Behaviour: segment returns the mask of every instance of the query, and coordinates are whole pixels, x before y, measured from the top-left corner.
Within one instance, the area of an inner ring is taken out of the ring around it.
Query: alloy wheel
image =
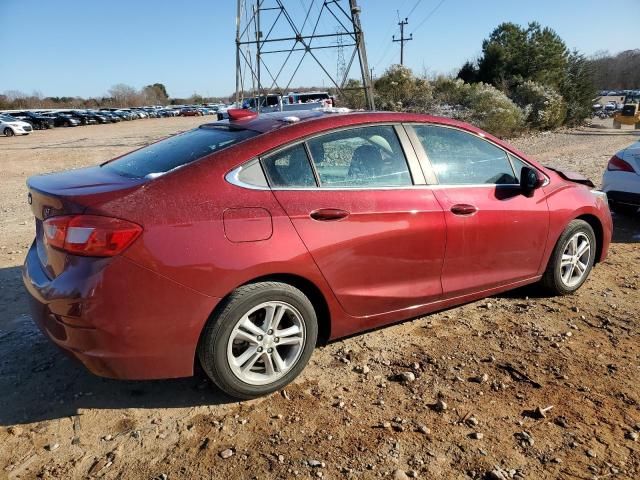
[[[573,287],[582,281],[588,269],[591,253],[591,243],[589,237],[583,232],[576,232],[569,240],[566,244],[562,255],[560,267],[560,275],[563,283],[568,287]]]
[[[241,381],[251,385],[264,385],[272,383],[283,376],[292,369],[299,359],[305,345],[306,327],[303,317],[297,309],[288,303],[280,301],[268,301],[254,307],[241,317],[234,327],[229,339],[227,349],[227,360],[234,375]]]

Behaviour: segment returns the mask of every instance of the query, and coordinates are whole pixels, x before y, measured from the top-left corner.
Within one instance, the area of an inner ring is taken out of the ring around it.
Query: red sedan
[[[30,178],[28,199],[36,219],[36,238],[25,261],[23,274],[34,318],[45,334],[96,374],[125,380],[191,376],[197,360],[218,387],[237,398],[251,398],[282,388],[301,372],[318,343],[471,301],[538,281],[554,294],[571,294],[585,282],[594,263],[605,260],[613,228],[606,198],[585,178],[544,167],[496,138],[462,122],[422,115],[397,113],[339,113],[315,111],[258,115],[250,111],[230,110],[230,120],[208,124],[135,151],[99,166]]]

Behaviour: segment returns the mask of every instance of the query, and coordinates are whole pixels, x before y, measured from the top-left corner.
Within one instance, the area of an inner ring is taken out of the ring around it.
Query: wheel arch
[[[589,214],[583,214],[575,218],[578,220],[582,220],[588,223],[592,228],[596,237],[596,254],[595,258],[594,263],[599,263],[601,259],[603,248],[604,233],[602,224],[596,215]]]
[[[248,284],[268,281],[272,281],[284,283],[291,285],[297,288],[301,291],[308,297],[315,309],[318,322],[318,336],[317,345],[322,345],[327,343],[331,334],[331,315],[327,301],[321,290],[311,281],[304,277],[296,274],[277,273],[270,274],[255,278],[243,284],[244,285]]]
[[[218,303],[202,326],[198,339],[199,346],[202,335],[206,328],[207,324],[215,318],[217,312],[225,308],[225,300],[238,288],[250,284],[269,281],[285,283],[297,288],[309,298],[316,312],[318,323],[318,338],[315,346],[323,345],[327,343],[331,337],[331,313],[326,299],[321,290],[311,281],[306,278],[299,275],[282,273],[273,273],[254,278],[236,287],[225,295]],[[194,356],[194,369],[198,361],[197,347]]]

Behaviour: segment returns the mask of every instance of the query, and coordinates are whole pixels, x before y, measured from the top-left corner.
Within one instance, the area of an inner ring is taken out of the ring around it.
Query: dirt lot
[[[55,349],[30,323],[19,268],[33,235],[33,223],[25,196],[24,180],[32,174],[94,164],[162,136],[197,125],[203,118],[141,120],[106,126],[91,126],[32,133],[29,137],[0,138],[1,191],[0,197],[0,478],[249,479],[313,478],[536,479],[640,478],[640,412],[640,219],[615,217],[615,236],[608,261],[595,269],[586,285],[573,297],[547,298],[531,287],[320,347],[302,376],[284,392],[251,402],[236,403],[221,395],[201,376],[190,379],[150,382],[121,382],[96,378]],[[612,130],[601,126],[521,138],[513,143],[540,160],[570,167],[598,181],[611,154],[638,139],[640,132]],[[411,371],[416,380],[399,383],[394,376]],[[545,413],[534,410],[553,406]]]

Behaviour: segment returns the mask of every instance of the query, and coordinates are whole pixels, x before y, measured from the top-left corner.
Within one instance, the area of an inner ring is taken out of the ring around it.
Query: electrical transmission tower
[[[309,0],[308,8],[300,1],[306,12],[298,18],[292,14],[292,5],[284,6],[291,0],[237,0],[236,31],[236,102],[240,103],[248,95],[258,98],[267,93],[287,94],[304,62],[320,69],[321,74],[327,77],[339,93],[349,90],[363,90],[368,109],[375,110],[370,72],[367,61],[363,31],[359,20],[360,10],[356,0]],[[354,63],[359,64],[359,75],[362,86],[350,88],[344,87]],[[327,62],[322,52],[337,51],[338,57],[336,76],[331,73],[333,60]],[[338,25],[335,29],[328,31],[324,27],[328,21]],[[344,56],[347,49],[351,49],[350,56]],[[261,102],[257,101],[258,110]]]
[[[346,74],[346,63],[344,55],[344,45],[343,34],[338,32],[337,41],[337,66],[336,71],[337,77],[344,85],[344,78]]]
[[[414,39],[413,38],[411,33],[409,37],[404,37],[404,27],[408,24],[408,20],[406,17],[403,21],[399,21],[398,25],[400,26],[400,38],[398,39],[395,38],[395,34],[392,38],[392,42],[400,42],[400,64],[403,65],[404,55],[404,44],[409,41]]]

